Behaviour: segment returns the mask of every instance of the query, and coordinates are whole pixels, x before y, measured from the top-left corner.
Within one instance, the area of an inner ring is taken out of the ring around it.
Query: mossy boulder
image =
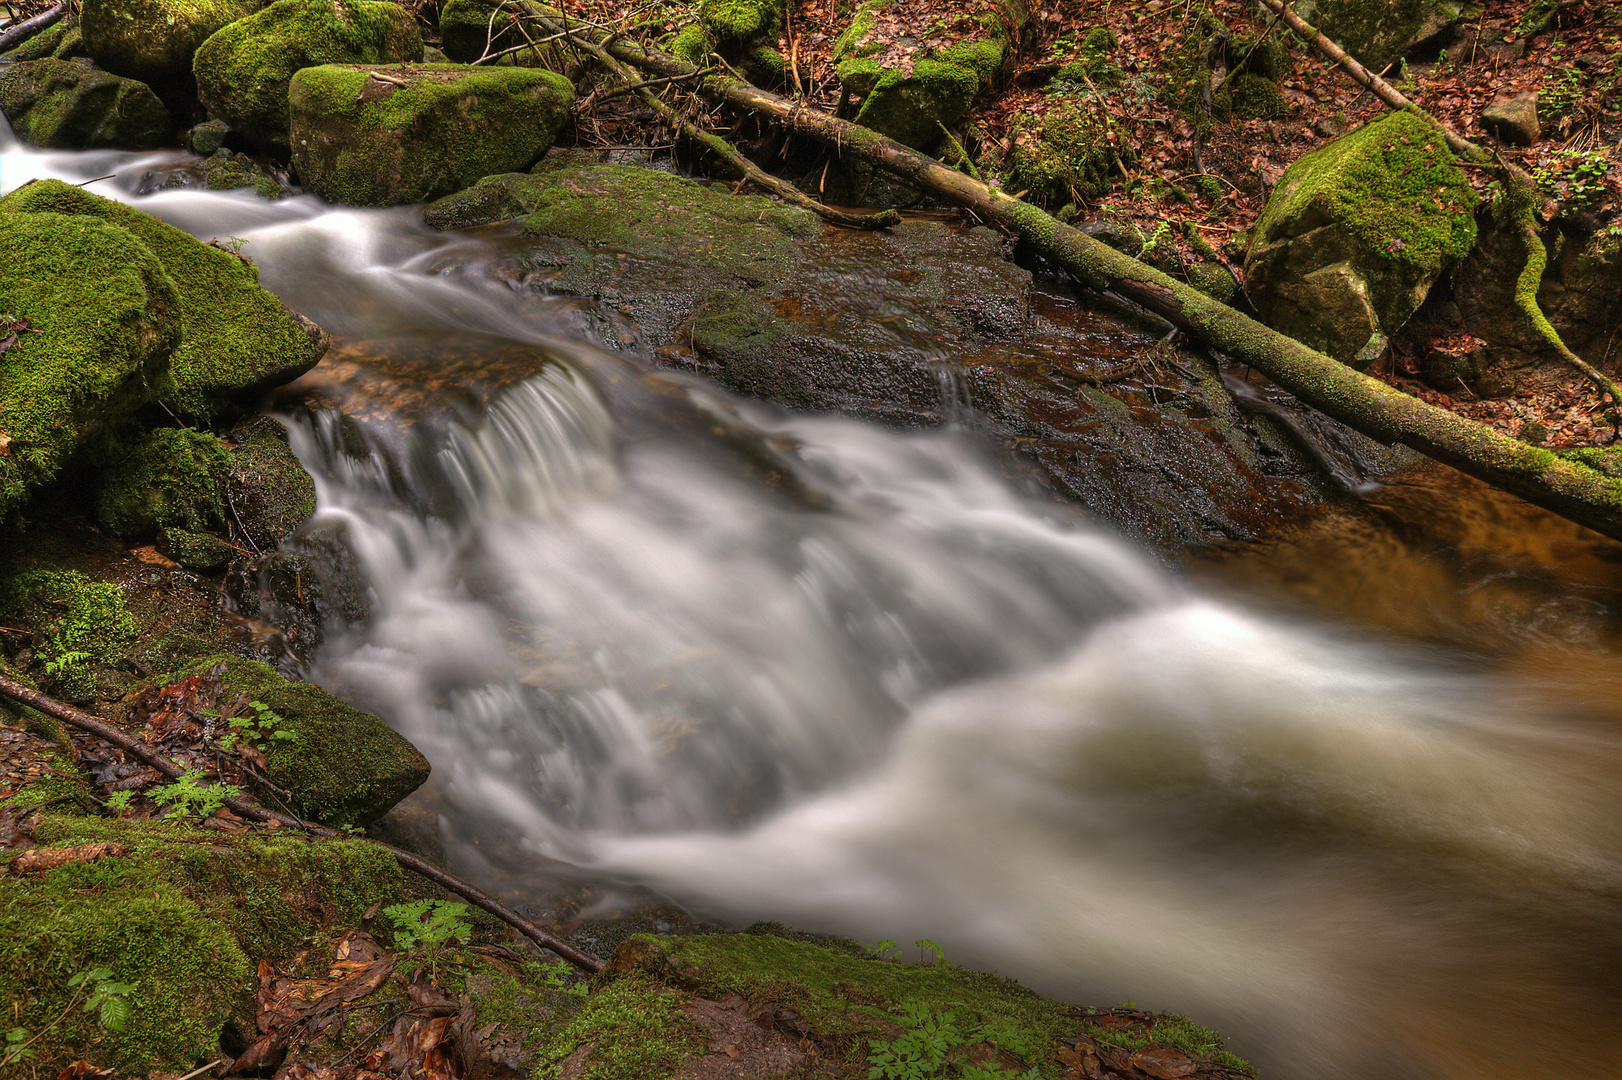
[[[162,88],[177,80],[189,85],[193,57],[198,47],[219,29],[263,7],[267,0],[83,0],[80,20],[86,51],[103,69]]]
[[[146,149],[162,145],[172,127],[168,110],[147,85],[81,64],[48,57],[0,67],[0,108],[20,139],[33,145],[67,149],[117,148]]]
[[[736,48],[756,43],[779,26],[784,16],[785,0],[699,0],[699,20],[712,39],[724,46]]]
[[[99,523],[115,535],[131,538],[149,536],[162,529],[180,528],[194,531],[221,528],[227,520],[222,488],[231,456],[218,439],[210,433],[188,429],[166,428],[151,432],[104,474],[96,509]]]
[[[359,841],[312,843],[301,837],[267,839],[232,836],[159,821],[125,822],[55,812],[45,812],[34,829],[37,845],[53,849],[97,842],[122,846],[119,854],[27,876],[0,873],[0,995],[16,1006],[7,1023],[39,1034],[30,1066],[52,1076],[73,1060],[88,1058],[122,1076],[177,1076],[219,1056],[221,1039],[229,1024],[251,1032],[256,960],[283,961],[295,954],[321,926],[320,913],[353,924],[373,905],[401,897],[399,867],[384,849]],[[95,968],[108,969],[111,981],[130,985],[128,1019],[119,1031],[100,1026],[98,1010],[83,1011],[70,978]],[[0,860],[10,862],[16,851],[0,851]]]
[[[362,66],[328,65],[304,69],[293,76],[290,88],[292,160],[305,187],[330,200],[357,206],[388,206],[441,197],[471,185],[481,177],[529,168],[547,151],[566,121],[574,87],[562,76],[546,70],[517,67],[493,68],[458,65],[428,65],[381,69]]]
[[[1358,129],[1299,159],[1281,178],[1256,226],[1245,266],[1247,292],[1267,323],[1276,329],[1345,363],[1364,367],[1384,350],[1387,340],[1419,307],[1439,274],[1469,253],[1477,233],[1472,212],[1477,200],[1438,129],[1423,116],[1405,112],[1390,115]]]
[[[223,655],[204,658],[175,673],[172,679],[219,670],[226,687],[266,706],[278,717],[276,730],[290,733],[294,738],[271,742],[264,774],[270,784],[291,793],[291,805],[302,816],[332,827],[369,824],[426,781],[430,765],[419,751],[374,715],[347,704],[314,684],[289,682],[266,663]]]
[[[16,47],[0,55],[0,60],[27,61],[50,57],[66,60],[74,57],[87,56],[77,15],[68,15]]]
[[[271,294],[257,286],[257,268],[236,254],[202,242],[178,229],[130,207],[56,180],[32,181],[0,199],[0,221],[11,215],[49,213],[79,215],[80,222],[100,220],[132,234],[158,262],[173,293],[173,309],[178,318],[178,341],[171,342],[173,389],[164,395],[172,409],[183,417],[204,419],[229,412],[268,389],[294,379],[318,362],[330,341],[320,328],[289,311]],[[91,299],[82,310],[100,317],[99,302]]]
[[[269,551],[285,540],[316,511],[316,484],[289,448],[285,432],[279,423],[267,418],[257,420],[231,433],[238,445],[230,452],[224,486],[235,518],[255,548]]]
[[[782,273],[794,242],[816,234],[820,227],[816,215],[757,196],[732,196],[679,176],[640,167],[585,161],[574,155],[553,155],[529,173],[487,177],[472,188],[429,205],[423,219],[435,228],[464,227],[521,216],[525,236],[563,238],[596,250],[658,260],[694,269],[717,271],[760,284]]]
[[[532,27],[527,36],[510,18],[496,15],[504,0],[446,0],[439,13],[438,25],[445,59],[457,63],[471,63],[488,52],[499,53],[546,35],[536,33]],[[541,49],[520,49],[501,57],[497,64],[538,67],[545,62],[544,45]],[[559,14],[544,5],[536,5],[543,12],[553,16]]]
[[[1245,71],[1235,78],[1230,86],[1232,115],[1238,119],[1271,119],[1285,117],[1289,111],[1289,106],[1279,86],[1268,78]]]
[[[264,167],[247,155],[237,153],[221,148],[201,163],[205,189],[216,191],[250,189],[260,197],[273,201],[279,200],[290,194],[289,189],[266,171]]]
[[[118,665],[137,635],[137,623],[126,608],[124,594],[118,584],[94,580],[82,572],[37,564],[6,579],[0,586],[0,614],[10,626],[30,629],[34,656],[42,663],[47,690],[76,704],[87,704],[98,698],[100,675],[105,676]]]
[[[303,68],[327,64],[381,64],[420,60],[424,44],[413,18],[400,6],[378,0],[277,0],[261,10],[218,31],[198,48],[193,61],[199,96],[209,110],[263,150],[285,157],[289,151],[289,84],[294,74]]]
[[[0,357],[0,515],[20,507],[34,487],[53,478],[75,451],[115,428],[141,406],[168,391],[168,363],[182,336],[181,302],[174,281],[152,249],[123,225],[75,214],[18,212],[14,194],[1,202],[0,237],[0,304],[17,336]]]
[[[1014,120],[1009,159],[1009,175],[1005,185],[1011,191],[1025,191],[1024,198],[1039,205],[1056,207],[1096,199],[1110,191],[1110,172],[1117,155],[1107,117],[1094,98],[1068,96],[1043,102],[1039,107],[1019,113]]]
[[[1009,0],[979,16],[979,31],[941,47],[890,40],[882,17],[893,0],[867,0],[856,9],[851,24],[835,43],[834,57],[841,84],[863,100],[855,122],[917,149],[940,140],[943,125],[949,127],[964,115],[977,96],[1002,73],[1015,51],[1009,33],[1018,33],[1029,18],[1024,3]]]
[[[1295,5],[1297,13],[1366,66],[1378,70],[1398,60],[1420,44],[1434,38],[1459,22],[1480,17],[1480,7],[1457,0],[1302,0]]]

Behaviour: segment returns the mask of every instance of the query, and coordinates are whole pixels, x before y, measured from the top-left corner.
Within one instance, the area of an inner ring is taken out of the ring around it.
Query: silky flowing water
[[[1078,511],[1009,484],[982,443],[959,427],[912,433],[749,406],[697,380],[657,373],[579,340],[589,304],[514,291],[475,271],[488,239],[423,231],[412,210],[360,211],[216,192],[136,192],[163,155],[45,154],[6,144],[0,187],[51,174],[129,201],[204,238],[237,238],[272,290],[335,334],[332,357],[281,399],[296,449],[319,482],[318,529],[337,529],[358,556],[373,595],[369,622],[330,627],[311,676],[373,707],[433,760],[436,813],[455,868],[512,893],[567,866],[578,878],[654,888],[717,919],[771,918],[866,939],[932,937],[955,962],[995,969],[1069,1001],[1178,1009],[1218,1028],[1270,1078],[1611,1078],[1622,1074],[1622,550],[1511,501],[1423,471],[1281,540],[1198,560],[1196,573],[1171,573]]]

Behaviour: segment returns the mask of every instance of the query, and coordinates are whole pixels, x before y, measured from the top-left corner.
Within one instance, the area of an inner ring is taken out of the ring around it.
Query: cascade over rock
[[[1298,159],[1281,178],[1258,222],[1244,268],[1250,298],[1270,326],[1344,363],[1362,368],[1383,352],[1388,339],[1417,310],[1440,273],[1468,254],[1477,232],[1471,212],[1477,200],[1439,132],[1427,119],[1395,112]]]
[[[303,68],[334,63],[369,64],[420,60],[423,48],[421,36],[411,16],[397,5],[379,0],[278,0],[254,14],[230,24],[209,38],[197,51],[193,64],[199,96],[208,109],[267,152],[287,154],[289,135],[288,88],[294,73]]]
[[[149,87],[137,81],[51,56],[0,67],[0,108],[21,140],[39,146],[66,149],[118,148],[143,149],[161,146],[171,127],[168,111]]]
[[[86,52],[105,70],[161,87],[174,80],[189,81],[193,57],[198,47],[219,29],[263,7],[267,0],[84,0],[80,19]]]
[[[174,299],[168,307],[179,325],[168,362],[173,379],[170,389],[147,398],[163,396],[176,412],[201,419],[231,411],[235,404],[297,377],[318,362],[329,343],[324,331],[293,313],[257,284],[257,269],[245,260],[132,208],[56,180],[30,182],[0,199],[0,215],[70,214],[114,224],[131,234],[157,261]],[[72,305],[66,303],[56,317],[72,317]]]
[[[563,76],[537,69],[432,65],[386,68],[330,65],[303,69],[292,78],[290,98],[293,161],[306,188],[334,201],[361,206],[396,205],[451,194],[486,176],[527,168],[545,153],[565,122],[574,87]]]

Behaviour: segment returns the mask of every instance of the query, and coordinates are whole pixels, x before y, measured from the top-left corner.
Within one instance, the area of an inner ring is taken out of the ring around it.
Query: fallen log
[[[474,886],[409,853],[377,840],[362,836],[363,841],[386,849],[402,867],[426,878],[469,901],[583,971],[594,974],[602,969],[603,962],[556,937]],[[179,779],[185,772],[165,756],[113,725],[0,674],[0,694],[113,744],[173,779]],[[223,804],[238,816],[300,830],[324,839],[346,839],[345,834],[290,815],[270,810],[248,800],[234,797],[223,800]]]
[[[1402,444],[1609,537],[1622,541],[1622,481],[1578,461],[1510,438],[1485,425],[1427,403],[1323,355],[1054,219],[1043,211],[875,132],[723,75],[710,75],[696,84],[700,92],[823,141],[837,154],[865,161],[934,196],[968,209],[980,219],[1022,239],[1091,289],[1119,294],[1179,327],[1195,339],[1260,372],[1306,404],[1385,444]],[[619,43],[608,49],[618,59],[659,76],[688,75],[696,70],[680,60],[648,48]]]

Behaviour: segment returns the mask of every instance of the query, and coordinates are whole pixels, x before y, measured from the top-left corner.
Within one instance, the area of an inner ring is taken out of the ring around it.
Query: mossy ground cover
[[[123,846],[124,853],[90,862],[73,862],[38,875],[0,877],[0,996],[14,1004],[10,1025],[44,1033],[34,1047],[36,1063],[57,1063],[86,1054],[123,1075],[141,1075],[154,1068],[180,1072],[218,1053],[222,1029],[233,1020],[251,1023],[253,961],[286,957],[306,943],[325,908],[335,919],[355,921],[372,905],[400,895],[399,869],[385,851],[359,842],[311,843],[301,838],[259,839],[231,838],[166,822],[124,822],[50,812],[39,816],[33,830],[42,848],[104,842]],[[132,1015],[120,1032],[101,1028],[96,1014],[83,1012],[71,977],[93,968],[107,968],[118,981],[132,985]],[[8,862],[19,853],[5,850],[0,858]]]

